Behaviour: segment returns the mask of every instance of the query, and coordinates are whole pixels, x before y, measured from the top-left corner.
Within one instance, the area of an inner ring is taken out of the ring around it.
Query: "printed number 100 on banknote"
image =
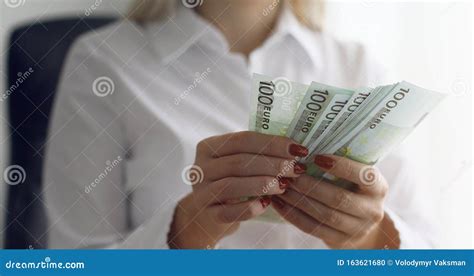
[[[252,91],[258,93],[252,99],[251,108],[252,106],[249,126],[250,130],[266,134],[285,136],[292,119],[297,110],[300,103],[305,94],[308,87],[307,85],[292,82],[284,78],[272,78],[264,75],[254,74],[252,85]]]

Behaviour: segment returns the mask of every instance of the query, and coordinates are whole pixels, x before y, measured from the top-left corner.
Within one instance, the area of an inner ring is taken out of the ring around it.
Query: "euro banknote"
[[[308,168],[307,174],[319,178],[323,177],[332,183],[346,188],[350,187],[350,183],[338,179],[320,170],[312,161],[317,154],[336,154],[367,165],[374,165],[403,141],[436,106],[444,98],[445,94],[428,90],[404,81],[398,83],[371,88],[363,87],[352,90],[322,84],[314,82],[309,85],[300,84],[284,79],[290,84],[291,92],[286,94],[285,100],[280,99],[275,96],[276,86],[275,80],[280,80],[285,78],[275,78],[255,74],[252,83],[253,97],[248,129],[263,133],[289,137],[309,148],[309,156],[298,161],[306,163]],[[270,210],[257,219],[275,222],[283,221],[274,210]],[[259,99],[259,97],[272,97],[271,99]],[[295,97],[291,101],[287,98]]]
[[[308,86],[300,83],[292,82],[287,79],[282,77],[274,78],[254,73],[252,81],[252,93],[249,127],[250,130],[262,133],[285,136],[289,126],[307,90]]]
[[[316,135],[324,130],[324,126],[328,125],[345,105],[354,91],[339,88],[315,82],[312,82],[305,94],[293,119],[288,127],[287,136],[293,139],[293,140],[306,146],[310,144],[316,137]]]
[[[324,145],[328,139],[349,117],[353,113],[358,109],[361,105],[370,95],[373,89],[367,87],[363,87],[356,90],[347,103],[328,124],[322,133],[316,135],[315,139],[305,144],[310,145],[309,150],[310,153],[317,152],[321,145]]]
[[[343,136],[337,137],[321,150],[321,153],[335,154],[340,155],[365,164],[372,165],[387,154],[405,138],[428,114],[444,97],[444,94],[431,91],[421,88],[404,81],[397,84],[384,96],[382,100],[372,107],[367,114],[356,124],[351,126],[350,131]]]

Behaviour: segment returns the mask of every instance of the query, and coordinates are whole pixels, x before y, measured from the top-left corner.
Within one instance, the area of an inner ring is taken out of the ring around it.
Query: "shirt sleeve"
[[[129,145],[127,141],[123,119],[125,112],[116,101],[121,95],[120,71],[108,65],[106,60],[96,53],[93,47],[80,39],[71,50],[66,61],[54,106],[47,144],[43,183],[49,226],[47,234],[50,248],[167,248],[167,236],[175,207],[175,201],[162,206],[146,221],[138,227],[133,227],[131,221],[129,207],[133,202],[133,195],[126,187],[127,177],[126,173]]]
[[[402,146],[397,149],[390,155],[377,165],[381,170],[388,182],[389,186],[389,190],[385,204],[385,213],[391,220],[398,233],[398,238],[400,241],[400,249],[427,249],[436,247],[438,236],[439,238],[439,225],[436,225],[436,220],[431,208],[433,204],[430,199],[430,192],[426,190],[427,185],[424,181],[422,176],[417,174],[417,166],[407,151],[407,148]]]

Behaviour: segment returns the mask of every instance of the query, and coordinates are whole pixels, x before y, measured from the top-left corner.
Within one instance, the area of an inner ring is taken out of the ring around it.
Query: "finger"
[[[277,212],[286,220],[301,230],[306,233],[317,237],[327,242],[336,243],[347,239],[347,235],[322,223],[315,219],[311,217],[302,211],[278,198],[278,196],[274,196],[272,199],[272,205]]]
[[[239,199],[245,197],[259,197],[269,195],[281,194],[284,192],[291,182],[286,178],[279,179],[268,176],[258,176],[254,177],[227,177],[212,183],[207,186],[208,191],[206,194],[213,196],[214,203],[222,203],[230,200]]]
[[[217,223],[229,223],[243,221],[256,217],[264,213],[271,201],[269,197],[264,197],[255,199],[234,204],[228,204],[216,205],[209,207],[209,211],[211,215]]]
[[[321,203],[295,191],[289,188],[285,193],[279,196],[282,199],[287,203],[301,210],[315,219],[335,229],[350,235],[357,233],[364,224],[364,220],[361,219],[348,214],[329,207]]]
[[[339,177],[357,184],[360,190],[365,193],[376,195],[385,196],[388,186],[385,179],[381,173],[376,167],[370,166],[342,157],[334,155],[317,155],[314,161],[320,168],[333,175]]]
[[[249,131],[243,131],[224,135],[211,137],[202,141],[198,145],[198,150],[211,155],[213,157],[220,157],[240,153],[246,153],[259,154],[277,157],[290,159],[297,156],[302,157],[308,155],[308,150],[304,147],[295,143],[294,141],[287,137],[270,135]]]
[[[296,161],[274,157],[244,153],[239,154],[230,155],[208,161],[201,167],[205,173],[205,178],[212,181],[215,180],[230,176],[260,176],[262,175],[286,177],[296,177],[305,172],[306,168],[303,164],[296,163]]]
[[[296,179],[291,187],[293,189],[324,204],[329,207],[333,208],[354,216],[362,218],[365,217],[371,208],[371,203],[366,196],[358,194],[321,180],[319,180],[307,175],[303,175]]]

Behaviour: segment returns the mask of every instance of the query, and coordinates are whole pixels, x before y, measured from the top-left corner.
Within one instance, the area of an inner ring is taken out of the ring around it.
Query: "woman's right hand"
[[[305,166],[296,162],[294,158],[308,155],[307,149],[286,137],[267,135],[248,131],[244,131],[206,138],[197,144],[195,165],[202,170],[203,181],[192,186],[194,190],[178,203],[168,237],[168,243],[171,248],[213,248],[220,239],[236,231],[240,222],[253,218],[262,214],[271,202],[269,195],[282,194],[293,179],[305,172]],[[240,201],[247,197],[251,199]]]

